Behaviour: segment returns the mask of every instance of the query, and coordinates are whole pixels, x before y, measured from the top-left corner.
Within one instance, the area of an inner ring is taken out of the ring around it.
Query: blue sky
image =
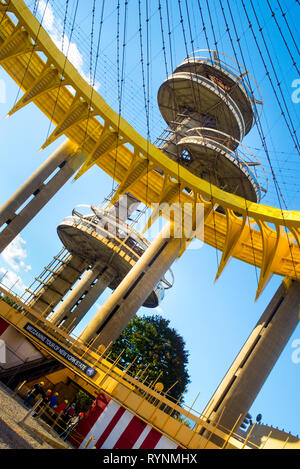
[[[190,354],[189,367],[191,382],[185,400],[190,405],[200,391],[195,409],[201,412],[247,338],[280,283],[280,278],[273,278],[257,302],[254,301],[259,271],[253,267],[232,259],[218,282],[214,281],[221,255],[207,245],[197,251],[189,250],[174,266],[175,286],[167,295],[158,312],[170,320],[170,324],[183,336]],[[9,271],[7,278],[12,282],[21,277],[16,287],[28,286],[61,248],[55,227],[79,204],[99,204],[113,187],[113,181],[98,168],[94,168],[73,185],[70,181],[20,235],[0,258],[0,273]],[[5,116],[14,105],[19,90],[1,67],[0,81],[6,95],[0,95],[0,125],[2,173],[0,189],[0,204],[5,201],[63,140],[61,139],[42,152],[38,151],[49,134],[49,121],[32,104],[7,120]],[[249,30],[237,1],[229,0],[238,23],[247,64],[260,85],[265,104],[262,122],[271,156],[271,161],[285,201],[289,209],[299,209],[299,159],[284,123]],[[292,362],[293,342],[300,337],[300,331],[298,327],[251,409],[254,418],[258,412],[263,414],[263,421],[300,435],[299,417],[300,413],[299,395],[300,365]],[[131,0],[129,4],[124,70],[125,78],[122,113],[143,135],[147,133],[142,80],[138,26],[137,1]],[[116,44],[117,18],[116,2],[108,2],[101,40],[101,59],[99,63],[96,86],[109,103],[118,111],[118,93]],[[255,0],[273,59],[281,81],[282,87],[295,127],[299,128],[299,104],[292,102],[293,81],[299,78],[265,3]],[[157,3],[151,5],[149,28],[149,63],[150,128],[153,141],[165,127],[156,106],[156,92],[166,76]],[[71,49],[78,68],[89,77],[89,45],[92,17],[92,0],[81,1]],[[177,2],[172,2],[171,21],[172,30],[173,64],[178,64],[186,55]],[[244,141],[263,161],[270,179],[270,190],[264,202],[278,206],[268,159],[263,151],[257,130],[253,129]],[[219,1],[213,0],[210,4],[215,14],[215,32],[220,50],[232,56],[233,52],[222,21]],[[64,0],[51,0],[48,5],[57,7],[47,11],[48,28],[59,43],[64,7]],[[192,27],[195,49],[207,47],[196,2],[189,2],[193,11]],[[288,12],[287,17],[297,40],[297,33],[294,25],[299,6],[294,0],[282,2]],[[122,55],[124,7],[122,2],[120,17],[120,69],[122,65]],[[206,9],[204,9],[209,39],[213,45],[213,38]],[[147,64],[145,19],[143,19],[144,57]],[[97,311],[97,304],[90,312],[83,325]],[[288,43],[296,58],[295,46],[291,39]],[[98,19],[95,24],[95,43],[99,29]],[[152,314],[153,310],[142,309],[139,314]],[[70,0],[70,13],[74,11],[75,1]],[[97,3],[96,20],[100,14],[100,3]],[[288,34],[284,24],[280,23],[287,38]],[[108,292],[98,302],[98,307],[105,299]],[[165,35],[168,26],[164,15]],[[171,70],[170,55],[167,69]],[[70,38],[70,25],[66,31]],[[56,21],[51,23],[51,13]]]

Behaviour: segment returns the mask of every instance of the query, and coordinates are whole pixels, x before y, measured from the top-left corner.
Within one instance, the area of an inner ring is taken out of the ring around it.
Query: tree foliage
[[[15,306],[16,304],[16,302],[12,299],[9,297],[5,295],[1,297],[1,300],[5,302],[11,306]]]
[[[158,315],[151,316],[134,317],[122,334],[112,347],[110,358],[116,360],[123,351],[120,361],[120,364],[127,367],[136,359],[129,371],[131,375],[136,376],[139,372],[139,376],[144,370],[143,381],[147,376],[147,383],[158,381],[164,384],[164,392],[171,388],[169,395],[176,400],[180,398],[190,380],[187,368],[189,354],[185,349],[185,343],[183,339],[174,329],[169,327],[170,321],[165,319]],[[176,382],[176,386],[172,387]]]
[[[94,399],[82,390],[80,390],[77,394],[74,401],[75,407],[77,412],[87,412],[93,403],[94,401]]]

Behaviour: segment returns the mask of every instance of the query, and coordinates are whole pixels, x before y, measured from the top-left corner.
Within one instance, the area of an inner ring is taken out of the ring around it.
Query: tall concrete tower
[[[141,306],[156,307],[164,296],[165,290],[173,285],[166,278],[166,274],[181,251],[183,242],[182,235],[167,224],[151,244],[130,225],[129,219],[138,216],[139,201],[128,194],[113,206],[78,208],[58,226],[58,234],[65,248],[44,272],[48,281],[42,281],[38,292],[33,293],[31,306],[45,316],[55,325],[70,330],[77,326],[94,303],[107,287],[114,290],[83,331],[80,338],[84,343],[97,347],[115,341]],[[259,202],[267,189],[267,179],[264,169],[258,160],[241,142],[255,123],[260,102],[254,96],[255,83],[246,70],[223,59],[215,51],[199,51],[184,60],[160,87],[158,94],[158,104],[168,127],[158,140],[160,148],[167,156],[199,177],[227,192],[238,195],[251,202]],[[298,283],[294,283],[292,287],[279,292],[247,342],[238,358],[205,411],[208,420],[231,428],[248,410],[298,321],[296,309],[299,305],[300,291]],[[266,346],[273,350],[271,354],[265,355]],[[66,294],[74,284],[72,291]]]
[[[161,140],[160,147],[168,156],[198,176],[225,191],[239,195],[250,201],[259,202],[267,188],[263,186],[265,175],[263,167],[254,155],[244,145],[239,148],[242,140],[254,125],[257,112],[257,102],[250,87],[230,63],[223,62],[215,52],[209,51],[202,57],[203,51],[199,51],[179,65],[174,72],[161,86],[158,93],[158,102],[162,115],[169,126]]]
[[[249,89],[245,87],[237,72],[234,72],[230,66],[221,63],[214,53],[208,53],[206,57],[187,58],[161,86],[158,93],[158,104],[162,114],[169,127],[160,138],[160,147],[165,154],[198,176],[231,193],[235,193],[255,202],[260,200],[264,189],[259,181],[259,171],[264,174],[262,166],[250,152],[238,150],[239,142],[250,130],[255,122],[256,105],[254,97]],[[162,276],[172,264],[180,252],[182,240],[172,236],[165,239],[165,233],[161,234],[98,312],[82,334],[81,339],[98,344],[106,344],[111,340],[115,340],[120,331],[120,325],[125,326],[130,318],[134,315],[150,293],[154,283]],[[215,59],[210,60],[210,54],[214,55]]]
[[[170,128],[162,139],[161,147],[168,156],[186,167],[195,174],[228,192],[236,194],[254,202],[260,202],[267,189],[267,178],[263,167],[254,155],[239,143],[255,124],[259,105],[263,103],[255,98],[252,91],[255,85],[247,71],[243,70],[239,67],[239,72],[226,63],[214,52],[210,52],[209,57],[199,57],[196,52],[192,58],[187,58],[163,84],[159,90],[158,98],[161,111]],[[218,423],[228,429],[238,428],[256,397],[299,322],[300,284],[285,279],[256,325],[254,329],[204,411],[205,418],[210,422]]]
[[[48,277],[32,300],[32,306],[46,317],[55,310],[48,319],[56,325],[69,329],[76,327],[106,287],[113,288],[113,292],[82,333],[81,340],[96,346],[102,344],[107,345],[116,339],[141,306],[156,307],[164,295],[164,290],[172,285],[165,278],[167,272],[180,253],[183,241],[179,233],[170,233],[169,226],[165,228],[151,245],[127,223],[129,218],[136,215],[140,202],[129,194],[112,207],[90,207],[77,209],[58,226],[58,234],[67,250],[64,254],[64,259],[56,258],[59,263],[54,273],[51,265],[47,270]],[[249,86],[245,85],[238,71],[230,64],[223,62],[215,52],[206,51],[205,55],[199,56],[195,53],[192,58],[187,58],[161,86],[158,92],[158,105],[168,127],[158,140],[160,148],[166,155],[198,176],[228,192],[237,194],[255,202],[260,200],[265,190],[260,180],[264,173],[261,163],[240,142],[255,124],[256,100]],[[66,292],[76,283],[75,287],[65,298]],[[64,296],[63,302],[55,308]]]
[[[54,324],[68,329],[76,327],[90,308],[106,287],[110,286],[114,292],[82,333],[81,339],[90,343],[107,345],[111,340],[115,340],[132,317],[143,304],[152,307],[157,306],[169,285],[165,278],[165,274],[180,252],[183,240],[162,235],[149,247],[147,241],[128,224],[127,220],[136,213],[140,202],[127,193],[126,206],[121,202],[110,208],[93,207],[77,209],[58,226],[58,233],[68,253],[55,274],[39,289],[38,296],[33,299],[34,308],[44,314],[49,315],[72,285],[77,282],[75,287],[49,318]],[[198,176],[231,193],[235,193],[255,202],[260,200],[264,190],[258,178],[263,172],[261,165],[248,150],[239,150],[240,141],[250,130],[255,123],[256,101],[249,87],[244,84],[239,75],[230,65],[222,62],[215,52],[209,52],[203,57],[187,58],[162,85],[158,93],[158,104],[162,114],[169,127],[159,139],[159,145],[165,154]]]
[[[102,205],[96,207],[92,206],[80,206],[73,210],[72,216],[67,217],[57,228],[58,235],[65,247],[45,269],[30,288],[27,303],[36,311],[56,326],[70,332],[77,326],[104,291],[108,288],[115,290],[120,283],[149,247],[149,242],[135,230],[133,226],[138,220],[142,213],[137,207],[141,204],[129,194],[112,207],[108,206],[111,196],[107,198]],[[165,291],[172,287],[173,275],[170,270],[169,281],[166,277],[159,278],[141,305],[150,308],[154,308],[158,306],[164,297]]]

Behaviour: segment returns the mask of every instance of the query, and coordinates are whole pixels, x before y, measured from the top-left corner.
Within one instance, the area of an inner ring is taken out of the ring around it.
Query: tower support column
[[[71,141],[66,141],[53,153],[15,193],[0,209],[0,227],[6,224],[0,235],[0,252],[2,252],[59,190],[74,174],[84,162],[87,157],[82,153],[76,151],[76,147]],[[26,202],[26,206],[22,207]],[[53,175],[51,179],[47,181]]]
[[[94,346],[98,346],[103,343],[106,347],[111,341],[113,342],[118,338],[154,288],[165,274],[178,256],[182,246],[182,238],[174,236],[170,236],[170,225],[167,224],[131,270],[99,310],[80,336],[80,339],[85,342],[89,342],[93,341]]]
[[[236,430],[242,422],[279,357],[299,322],[300,288],[300,282],[285,279],[274,296],[229,370],[210,401],[203,412],[205,419],[211,422],[217,422],[227,429],[231,429],[236,425]]]
[[[88,267],[88,264],[86,260],[74,254],[66,252],[62,258],[55,256],[55,264],[49,268],[45,268],[46,276],[42,278],[36,278],[39,287],[33,291],[29,291],[32,296],[28,304],[28,306],[44,317],[48,317],[57,305],[82,275]]]
[[[97,300],[116,277],[117,275],[114,269],[109,266],[107,266],[96,264],[95,266],[88,270],[70,293],[56,310],[49,320],[58,327],[63,320],[63,327],[66,328],[70,327],[74,328],[77,326]]]

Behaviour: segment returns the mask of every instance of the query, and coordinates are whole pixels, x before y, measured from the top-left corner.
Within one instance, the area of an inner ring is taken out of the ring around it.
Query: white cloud
[[[52,30],[54,27],[54,21],[55,23],[54,14],[51,6],[48,2],[48,6],[45,0],[39,0],[38,7],[38,11],[41,16],[42,16],[43,20],[43,24],[46,29]]]
[[[2,253],[2,257],[7,264],[14,270],[18,272],[23,269],[26,272],[31,271],[31,266],[25,264],[25,260],[27,259],[28,255],[26,248],[25,250],[26,242],[19,234],[15,239]]]
[[[61,19],[56,17],[50,4],[47,5],[46,0],[39,0],[38,11],[40,15],[43,20],[43,26],[48,32],[51,38],[57,47],[66,55],[69,60],[75,67],[81,75],[88,83],[92,84],[94,78],[84,72],[84,57],[80,52],[76,43],[70,41],[69,37],[65,33],[63,37],[63,25]],[[100,87],[100,83],[96,82],[94,87],[97,91]]]
[[[4,267],[0,267],[0,279],[1,285],[2,285],[8,289],[12,289],[13,291],[17,290],[23,293],[27,287],[26,286],[23,282],[21,278],[16,273],[9,270],[8,272]]]

